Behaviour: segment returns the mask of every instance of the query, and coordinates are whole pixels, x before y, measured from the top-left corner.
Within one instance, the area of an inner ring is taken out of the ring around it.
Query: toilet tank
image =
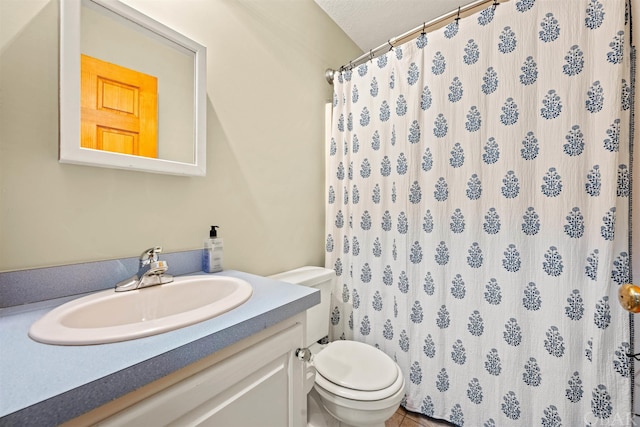
[[[330,308],[331,294],[336,276],[334,270],[320,267],[311,266],[307,266],[273,275],[268,277],[276,280],[312,287],[320,290],[321,294],[321,302],[307,310],[306,346],[309,346],[328,335],[330,319]]]

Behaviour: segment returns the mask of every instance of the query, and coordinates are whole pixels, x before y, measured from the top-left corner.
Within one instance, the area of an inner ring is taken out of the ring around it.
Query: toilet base
[[[375,413],[368,411],[366,413],[358,412],[354,413],[353,410],[344,411],[344,408],[332,406],[335,413],[325,407],[326,411],[338,420],[343,419],[353,420],[353,418],[363,418],[363,422],[359,422],[356,424],[351,424],[344,421],[338,421],[338,427],[385,427],[385,422],[370,422],[371,417],[377,419],[384,418],[385,420],[391,418],[395,410],[391,412],[389,410],[375,411]],[[387,417],[388,413],[392,414]]]
[[[323,399],[314,386],[307,396],[308,427],[385,427],[385,421],[393,416],[399,405],[401,399],[397,399],[397,404],[383,409],[362,411],[354,408],[350,408],[346,409],[342,406],[333,404]]]

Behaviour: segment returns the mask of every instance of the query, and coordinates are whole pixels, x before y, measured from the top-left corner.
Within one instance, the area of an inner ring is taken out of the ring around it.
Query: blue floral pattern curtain
[[[420,37],[356,68],[336,74],[331,138],[327,158],[327,208],[326,265],[338,274],[332,309],[333,338],[357,339],[379,347],[399,363],[407,381],[405,407],[461,426],[606,425],[617,420],[625,425],[631,422],[630,318],[617,302],[617,287],[629,280],[629,166],[632,90],[629,16],[623,0],[512,0]]]

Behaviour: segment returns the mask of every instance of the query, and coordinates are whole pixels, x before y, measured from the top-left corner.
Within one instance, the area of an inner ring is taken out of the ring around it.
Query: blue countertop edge
[[[178,370],[222,349],[306,310],[320,302],[320,292],[314,289],[237,271],[225,271],[216,275],[241,278],[252,284],[254,293],[246,303],[218,317],[170,332],[140,339],[110,344],[87,346],[57,346],[38,343],[30,339],[27,334],[30,324],[64,300],[43,307],[42,303],[22,306],[19,310],[0,316],[0,339],[3,349],[0,354],[0,426],[29,425],[59,425]]]

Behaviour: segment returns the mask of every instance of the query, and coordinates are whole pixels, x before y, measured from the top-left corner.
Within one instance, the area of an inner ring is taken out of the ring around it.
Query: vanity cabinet
[[[123,396],[117,405],[108,405],[67,424],[80,425],[87,423],[105,426],[208,426],[243,427],[250,426],[297,427],[306,425],[306,396],[303,389],[304,365],[295,355],[296,349],[302,347],[305,317],[303,313],[241,341],[171,375],[147,386],[140,395]]]

